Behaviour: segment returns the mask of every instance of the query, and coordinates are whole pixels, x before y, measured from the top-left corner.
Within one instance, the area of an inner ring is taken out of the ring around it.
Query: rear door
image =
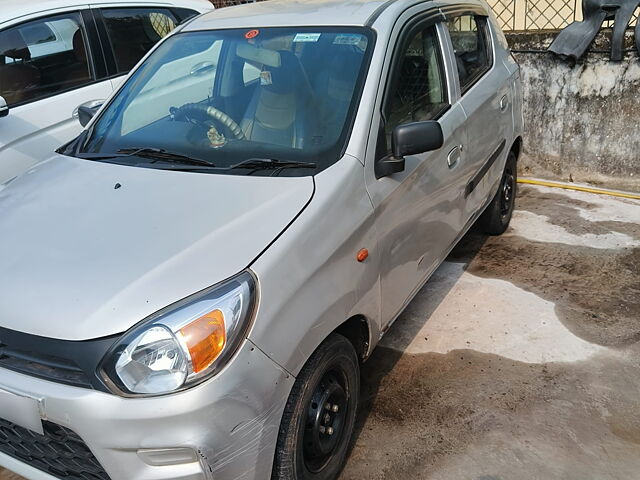
[[[507,73],[502,61],[497,61],[494,42],[487,13],[478,7],[471,7],[461,10],[454,6],[454,10],[446,11],[447,20],[446,24],[455,60],[455,67],[461,95],[461,104],[467,117],[467,155],[461,168],[467,180],[464,188],[465,208],[465,218],[467,222],[472,221],[494,194],[504,166],[509,147],[506,143],[512,134],[512,115],[511,111],[512,95]]]
[[[457,101],[458,92],[452,85],[452,66],[443,50],[444,25],[438,23],[439,15],[431,9],[426,12],[419,12],[424,6],[405,13],[398,23],[400,29],[391,40],[383,73],[379,104],[376,108],[371,131],[379,134],[369,142],[365,164],[366,185],[376,212],[376,227],[381,258],[381,317],[386,323],[394,319],[414,293],[424,282],[446,255],[461,230],[463,179],[460,168],[464,161],[462,146],[465,142],[465,116],[461,106]],[[375,161],[389,154],[391,133],[396,125],[427,120],[438,120],[444,132],[445,144],[440,150],[406,157],[406,167],[404,171],[379,179],[375,177]]]
[[[81,127],[75,115],[78,105],[94,100],[106,98],[112,92],[112,85],[106,77],[106,70],[92,17],[87,9],[80,9],[46,14],[4,27],[0,32],[0,93],[8,103],[10,110],[9,116],[0,119],[0,183],[5,181],[26,170],[35,163],[50,156],[55,149],[79,134]]]
[[[170,8],[166,6],[101,6],[91,6],[97,20],[97,24],[105,55],[108,71],[114,88],[118,87],[124,79],[126,74],[163,38],[168,34],[180,23],[191,16],[198,14],[195,10],[180,8]]]

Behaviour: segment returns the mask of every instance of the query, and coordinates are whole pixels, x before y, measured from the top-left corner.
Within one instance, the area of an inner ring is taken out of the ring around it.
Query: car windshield
[[[312,175],[330,166],[339,159],[347,140],[366,74],[372,41],[370,30],[363,28],[285,28],[237,29],[180,33],[168,39],[134,72],[87,132],[76,148],[75,156],[153,168],[167,168],[240,175],[255,174],[274,174],[294,176]]]

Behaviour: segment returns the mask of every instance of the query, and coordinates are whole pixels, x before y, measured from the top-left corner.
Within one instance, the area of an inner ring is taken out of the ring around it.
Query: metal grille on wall
[[[575,21],[582,21],[582,0],[488,0],[503,29],[507,31],[534,30],[559,30],[564,28]],[[634,28],[640,14],[640,8],[635,13],[630,25]],[[613,26],[613,20],[605,23],[605,27]]]
[[[491,6],[503,30],[508,31],[535,30],[559,30],[564,28],[572,22],[582,20],[582,0],[487,0]],[[259,0],[210,0],[218,8],[245,3],[252,3]],[[637,9],[630,26],[634,27],[640,16],[640,9]],[[610,28],[614,23],[610,21],[604,25]]]

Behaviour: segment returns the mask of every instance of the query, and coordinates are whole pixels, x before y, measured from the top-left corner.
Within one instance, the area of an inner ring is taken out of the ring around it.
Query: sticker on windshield
[[[333,44],[340,45],[358,45],[363,37],[357,34],[339,34],[334,38]]]
[[[255,29],[251,30],[249,30],[249,31],[245,33],[245,38],[248,39],[252,39],[259,35],[259,30]]]
[[[321,35],[320,33],[299,33],[297,34],[296,34],[293,40],[294,43],[311,42],[317,42],[319,39]]]

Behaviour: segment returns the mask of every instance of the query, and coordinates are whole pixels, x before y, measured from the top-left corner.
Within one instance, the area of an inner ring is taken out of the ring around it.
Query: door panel
[[[459,163],[449,167],[447,154],[465,144],[464,123],[466,116],[458,103],[452,107],[440,120],[445,136],[445,145],[438,151],[425,154],[406,157],[406,168],[404,172],[379,180],[369,179],[368,186],[376,211],[376,224],[382,256],[381,275],[382,318],[387,321],[392,320],[416,290],[437,267],[444,258],[462,228],[461,198],[464,178],[460,176]]]
[[[509,85],[507,72],[501,60],[494,58],[502,53],[491,32],[489,19],[485,16],[476,14],[465,14],[450,17],[447,21],[447,30],[456,62],[456,70],[462,96],[460,101],[467,117],[468,153],[465,164],[460,168],[467,179],[464,196],[465,210],[464,215],[465,223],[469,221],[484,207],[494,194],[503,169],[507,151],[506,140],[511,137],[510,129],[512,125],[512,93]]]
[[[13,108],[7,117],[0,119],[0,183],[5,181],[25,171],[36,163],[49,157],[56,149],[76,136],[81,132],[82,128],[74,112],[79,105],[88,101],[107,98],[111,91],[111,84],[108,80],[59,95]]]
[[[73,112],[79,105],[88,101],[106,98],[111,92],[111,84],[107,81],[98,82],[100,58],[95,57],[95,49],[89,48],[92,25],[87,25],[81,13],[77,12],[54,14],[8,27],[0,32],[0,93],[10,106],[10,114],[0,120],[0,183],[24,171],[37,162],[46,158],[57,148],[77,135],[82,130]]]
[[[381,258],[381,318],[383,326],[393,320],[416,291],[441,262],[462,228],[462,197],[464,182],[460,167],[465,155],[465,113],[457,102],[442,113],[442,103],[454,97],[446,80],[446,69],[436,28],[432,26],[427,31],[419,24],[405,29],[399,40],[395,55],[406,58],[388,60],[391,65],[390,81],[385,89],[383,107],[374,115],[374,124],[383,123],[376,148],[368,148],[366,164],[366,183],[376,214],[376,227]],[[395,125],[432,119],[437,119],[443,128],[445,145],[437,151],[406,157],[405,171],[378,180],[374,177],[375,156],[390,150],[389,136]],[[429,42],[434,39],[436,48],[429,48]],[[415,40],[420,31],[423,37]],[[402,78],[394,80],[394,74]]]

